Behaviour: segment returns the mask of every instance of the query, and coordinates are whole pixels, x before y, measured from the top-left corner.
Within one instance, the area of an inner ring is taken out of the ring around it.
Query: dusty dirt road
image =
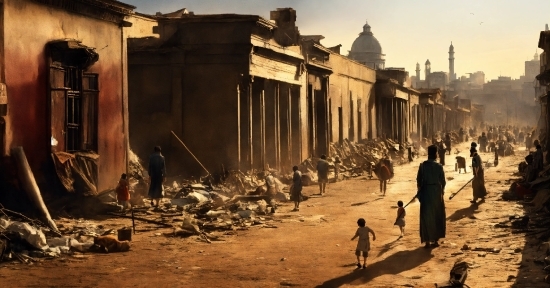
[[[131,252],[110,254],[79,254],[53,260],[46,260],[29,266],[14,263],[0,264],[0,282],[2,287],[277,287],[284,286],[317,287],[434,287],[434,283],[447,282],[451,268],[457,259],[463,259],[473,265],[466,283],[471,287],[548,287],[541,282],[542,268],[534,266],[528,258],[536,247],[525,244],[524,234],[511,234],[507,228],[494,228],[494,224],[508,219],[509,215],[523,215],[523,207],[518,204],[499,200],[502,191],[509,187],[505,180],[509,179],[526,152],[518,151],[516,156],[501,158],[499,166],[486,171],[486,183],[489,193],[486,203],[471,207],[471,184],[450,202],[447,197],[471,178],[471,172],[459,174],[454,171],[455,155],[447,156],[446,175],[449,179],[446,190],[447,234],[440,247],[430,250],[424,249],[419,241],[418,224],[419,203],[415,202],[407,208],[406,236],[398,240],[399,230],[394,224],[398,199],[407,202],[416,194],[415,176],[421,159],[395,169],[397,175],[389,184],[386,196],[380,196],[378,180],[363,177],[329,184],[327,195],[321,198],[311,198],[302,204],[300,212],[291,212],[292,204],[283,204],[273,218],[276,228],[252,228],[221,234],[223,240],[207,244],[194,237],[181,239],[154,234],[171,230],[165,229],[135,234]],[[373,242],[366,270],[356,270],[354,252],[356,241],[350,241],[357,227],[356,222],[359,217],[365,218],[368,224],[376,233],[377,239]],[[501,248],[499,254],[460,250],[465,243],[472,248]],[[104,225],[129,225],[128,220],[105,220]],[[317,186],[305,187],[304,194],[317,194]],[[492,155],[484,154],[483,161],[492,160]],[[461,155],[467,157],[467,142]]]

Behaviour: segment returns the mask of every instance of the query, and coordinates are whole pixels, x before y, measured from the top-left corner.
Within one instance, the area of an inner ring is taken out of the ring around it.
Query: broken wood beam
[[[152,224],[161,225],[161,226],[173,228],[174,227],[173,225],[157,221],[144,218],[140,217],[133,217],[133,219],[144,222]],[[119,217],[121,218],[132,219],[132,216],[129,216],[115,213],[109,212],[108,215]]]

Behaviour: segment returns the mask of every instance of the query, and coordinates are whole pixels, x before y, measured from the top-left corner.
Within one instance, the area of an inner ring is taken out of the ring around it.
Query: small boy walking
[[[116,188],[117,198],[119,205],[122,205],[122,211],[125,211],[130,206],[129,204],[130,196],[129,187],[129,183],[127,179],[127,174],[123,173]]]
[[[335,182],[339,181],[340,164],[342,163],[338,155],[337,157],[336,155],[334,163],[335,171]]]
[[[402,201],[398,201],[397,217],[394,224],[395,225],[399,226],[400,230],[401,233],[399,238],[404,237],[405,225],[405,220],[406,212],[403,206],[403,202]]]
[[[354,235],[351,239],[351,241],[358,237],[359,237],[357,245],[355,254],[357,257],[357,267],[358,269],[362,267],[364,270],[366,267],[366,262],[370,248],[369,233],[371,233],[373,237],[373,241],[377,240],[376,239],[375,233],[373,230],[366,226],[366,222],[364,218],[359,218],[357,223],[359,227]],[[361,267],[360,257],[362,253],[363,259],[363,264]]]

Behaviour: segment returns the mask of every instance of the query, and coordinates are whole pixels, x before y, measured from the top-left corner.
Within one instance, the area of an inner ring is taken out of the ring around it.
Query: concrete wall
[[[330,113],[332,126],[330,130],[332,142],[336,142],[346,139],[357,141],[360,139],[375,138],[377,133],[375,122],[376,115],[374,99],[374,83],[376,78],[374,70],[338,54],[332,53],[329,58],[329,66],[332,67],[333,71],[329,78],[330,86],[329,91]],[[358,130],[358,112],[361,111],[361,131]],[[339,108],[341,108],[342,118],[342,123],[339,122]],[[350,131],[354,135],[354,139],[350,139]],[[350,111],[352,102],[354,111]]]
[[[159,34],[153,33],[153,27],[157,26],[158,24],[156,20],[148,17],[142,16],[138,14],[134,14],[127,17],[125,21],[132,23],[132,26],[124,29],[125,35],[129,38],[152,37],[159,38]]]
[[[4,13],[5,59],[9,59],[4,68],[9,99],[9,110],[6,123],[6,149],[2,154],[7,154],[10,147],[23,146],[31,166],[39,181],[44,181],[37,172],[46,171],[51,160],[48,120],[48,104],[47,86],[48,68],[46,64],[45,46],[50,41],[71,38],[79,40],[85,45],[96,48],[101,58],[87,72],[99,73],[99,107],[98,124],[99,182],[98,191],[115,187],[120,174],[125,171],[126,155],[124,141],[123,114],[123,92],[122,31],[116,24],[90,18],[32,2],[27,0],[4,0]]]

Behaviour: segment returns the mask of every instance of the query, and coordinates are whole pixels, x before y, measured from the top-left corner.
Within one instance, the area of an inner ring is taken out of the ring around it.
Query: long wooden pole
[[[174,136],[184,147],[191,155],[200,165],[208,174],[208,175],[212,175],[210,173],[205,167],[197,158],[184,143],[172,130],[171,132]]]
[[[474,177],[472,178],[457,191],[455,193],[451,194],[451,197],[450,195],[449,200],[453,199],[457,194],[465,188],[468,184],[474,180]]]

